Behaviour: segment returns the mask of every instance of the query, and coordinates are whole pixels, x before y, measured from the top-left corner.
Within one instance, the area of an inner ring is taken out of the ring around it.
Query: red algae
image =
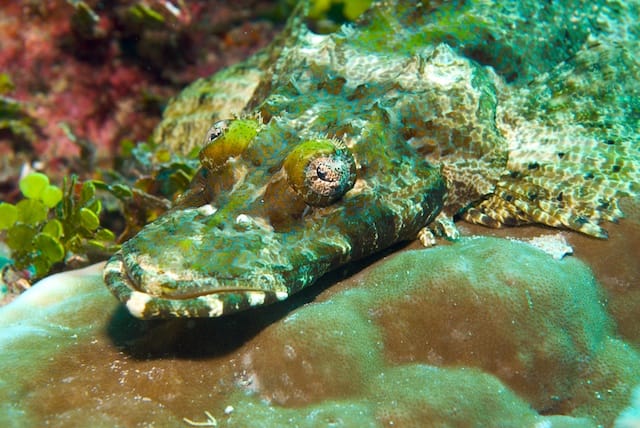
[[[70,2],[55,0],[46,2],[5,2],[0,20],[0,68],[14,86],[4,94],[20,102],[26,116],[34,119],[36,138],[26,141],[6,132],[0,133],[0,152],[14,159],[16,152],[27,152],[31,161],[40,161],[42,169],[55,176],[71,172],[88,173],[79,167],[77,158],[86,156],[77,141],[94,147],[97,164],[108,166],[118,151],[121,140],[146,140],[159,120],[163,104],[186,83],[244,58],[269,42],[275,32],[274,25],[270,21],[245,23],[239,21],[255,19],[266,10],[269,4],[251,2],[251,8],[236,4],[233,8],[223,2],[190,1],[180,3],[177,10],[163,10],[162,2],[149,2],[151,10],[164,12],[164,22],[157,24],[131,22],[132,8],[139,2],[129,1],[110,8],[98,8],[98,2],[86,2],[93,10],[97,21],[89,24],[77,17],[79,13]],[[236,39],[246,33],[247,37],[237,43],[228,43],[229,37]],[[235,7],[246,13],[239,20]],[[212,31],[212,22],[219,27],[218,32]],[[72,136],[60,126],[65,123]]]

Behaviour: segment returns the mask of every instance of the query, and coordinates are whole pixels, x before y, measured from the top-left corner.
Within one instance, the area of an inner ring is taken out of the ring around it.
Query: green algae
[[[548,5],[540,2],[508,2],[476,0],[460,2],[424,2],[421,14],[415,13],[415,6],[409,2],[400,1],[386,7],[374,8],[364,13],[364,21],[367,30],[353,35],[352,43],[357,44],[362,50],[377,53],[392,51],[405,52],[409,55],[419,54],[421,47],[432,44],[446,43],[462,53],[484,65],[490,65],[509,82],[524,83],[541,71],[573,55],[586,40],[590,32],[596,30],[595,18],[603,9],[599,7],[585,7],[582,1],[570,1]],[[407,31],[407,20],[415,26],[415,31]],[[567,17],[573,15],[572,22],[567,22]]]
[[[95,187],[92,181],[87,181],[79,185],[75,176],[65,181],[64,190],[50,183],[48,177],[44,174],[35,172],[26,176],[20,181],[19,186],[24,198],[15,204],[4,202],[0,203],[0,213],[2,217],[0,224],[0,232],[4,231],[4,236],[16,269],[25,270],[30,278],[40,278],[46,275],[60,262],[66,259],[81,256],[85,257],[88,252],[102,251],[108,254],[116,250],[115,237],[113,232],[101,226],[99,216],[102,210],[102,205],[95,193]]]

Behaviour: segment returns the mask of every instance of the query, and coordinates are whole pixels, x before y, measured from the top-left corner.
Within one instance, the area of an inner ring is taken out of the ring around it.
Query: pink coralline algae
[[[131,1],[108,8],[98,8],[97,2],[70,2],[57,0],[46,2],[4,2],[0,19],[0,69],[11,84],[3,94],[19,102],[26,116],[34,119],[34,138],[26,139],[8,132],[0,132],[0,152],[10,156],[18,152],[32,152],[26,158],[40,161],[50,174],[63,173],[79,169],[72,158],[88,156],[79,146],[94,152],[98,163],[103,165],[113,159],[122,140],[137,141],[146,139],[159,119],[163,103],[183,85],[199,76],[209,74],[222,66],[240,59],[268,42],[273,31],[271,24],[254,24],[249,31],[255,34],[245,45],[227,45],[224,39],[226,31],[231,31],[238,23],[229,7],[211,2],[180,2],[171,9],[166,2],[143,3]],[[231,20],[218,37],[211,37],[209,23],[226,18]],[[195,55],[191,46],[197,41],[201,52],[211,52],[219,54]],[[228,56],[221,55],[222,49],[228,49]]]

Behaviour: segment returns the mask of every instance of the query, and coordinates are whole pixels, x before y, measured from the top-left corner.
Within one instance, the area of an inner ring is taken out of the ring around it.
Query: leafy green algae
[[[85,257],[88,252],[102,251],[108,253],[117,250],[114,233],[108,229],[100,226],[100,214],[102,210],[102,204],[96,196],[95,186],[91,180],[80,184],[74,176],[65,181],[63,189],[49,183],[49,178],[44,174],[35,172],[26,176],[20,181],[19,186],[24,198],[15,204],[4,202],[0,203],[0,233],[4,232],[6,242],[11,252],[11,256],[17,269],[27,271],[30,278],[41,278],[50,272],[58,262],[81,255]]]

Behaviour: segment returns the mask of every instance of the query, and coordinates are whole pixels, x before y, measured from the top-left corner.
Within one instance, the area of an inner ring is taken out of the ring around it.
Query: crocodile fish
[[[190,186],[171,209],[124,244],[105,266],[105,284],[138,318],[215,317],[283,300],[338,267],[419,235],[428,242],[432,231],[455,237],[452,217],[493,227],[534,223],[570,229],[599,238],[607,237],[599,223],[620,218],[619,199],[638,196],[639,71],[637,42],[626,40],[634,23],[621,8],[590,7],[591,2],[413,2],[398,0],[375,3],[358,21],[330,34],[317,34],[308,29],[300,13],[293,14],[281,36],[267,49],[246,62],[192,84],[169,106],[155,136],[173,149],[185,154],[199,146],[201,167]]]

